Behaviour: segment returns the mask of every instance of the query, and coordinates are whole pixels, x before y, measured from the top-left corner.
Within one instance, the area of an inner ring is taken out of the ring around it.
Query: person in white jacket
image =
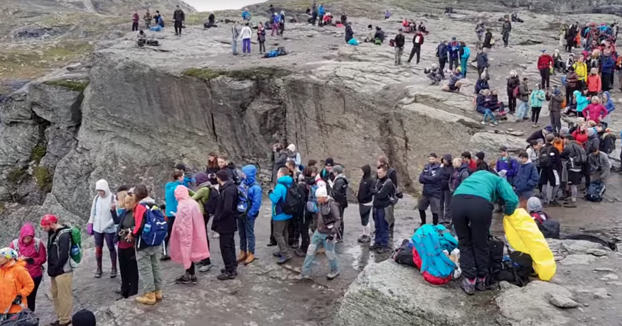
[[[115,199],[109,188],[108,182],[104,179],[96,181],[96,188],[97,194],[93,200],[91,212],[87,227],[87,232],[94,236],[96,251],[97,268],[95,278],[101,278],[102,274],[102,252],[104,239],[110,252],[111,264],[111,268],[110,277],[114,279],[117,275],[117,255],[114,243],[116,229],[113,217],[113,210],[116,209]]]
[[[247,21],[241,31],[239,37],[242,41],[243,49],[243,53],[246,54],[246,53],[250,54],[251,52],[251,38],[253,33],[250,27],[248,22]]]

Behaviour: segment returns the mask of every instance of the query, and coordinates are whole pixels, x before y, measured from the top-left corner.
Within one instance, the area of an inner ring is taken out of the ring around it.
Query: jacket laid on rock
[[[47,249],[48,247],[48,276],[55,277],[65,273],[72,272],[73,268],[70,260],[71,240],[71,228],[67,226],[61,226],[56,231],[49,234]]]
[[[454,192],[462,182],[464,180],[468,177],[470,176],[471,172],[468,166],[468,164],[464,163],[460,166],[460,167],[456,169],[454,167],[454,170],[450,178],[448,183],[449,189],[450,191]]]
[[[514,187],[517,193],[521,194],[529,191],[533,191],[538,184],[540,178],[536,167],[530,160],[528,162],[519,166],[517,174],[514,179]]]
[[[275,187],[273,191],[269,193],[269,197],[272,203],[272,219],[276,221],[281,221],[288,220],[292,218],[292,216],[284,213],[282,206],[286,198],[287,193],[287,189],[293,185],[293,179],[289,176],[286,175],[279,178]]]
[[[505,215],[509,215],[513,214],[518,205],[518,198],[511,186],[506,180],[489,171],[477,171],[462,182],[454,192],[454,196],[461,195],[468,195],[480,197],[485,199],[492,203],[496,203],[499,199],[503,199],[505,206]]]
[[[340,215],[340,207],[330,196],[326,203],[320,205],[319,209],[319,213],[317,215],[317,229],[316,229],[319,233],[331,235],[336,233],[342,223]],[[334,221],[334,223],[329,224],[328,221]]]
[[[216,211],[214,215],[214,219],[212,225],[212,230],[218,233],[235,233],[237,230],[237,217],[238,191],[235,183],[231,180],[227,180],[219,189],[220,193],[216,207]]]
[[[10,261],[1,266],[0,267],[0,295],[0,307],[2,314],[9,307],[7,314],[15,314],[23,310],[22,305],[16,305],[12,303],[18,295],[21,295],[23,302],[26,303],[26,298],[30,295],[34,288],[34,283],[26,268],[25,269],[26,263],[20,259],[19,261]],[[8,324],[14,325],[18,325],[19,322],[14,323],[9,321]]]
[[[441,180],[442,184],[441,189],[444,191],[449,190],[449,180],[453,174],[454,170],[452,163],[452,158],[451,154],[445,154],[443,157],[443,164],[441,168],[441,173],[442,177]]]
[[[425,166],[419,177],[419,182],[424,185],[423,188],[423,195],[427,196],[440,198],[442,190],[442,174],[440,168],[440,164],[429,164],[428,162]]]
[[[373,190],[374,195],[373,206],[375,208],[385,208],[393,205],[393,199],[396,194],[396,188],[391,179],[387,175],[385,177],[376,181]]]
[[[261,186],[256,181],[256,174],[257,170],[256,166],[252,165],[246,165],[241,169],[245,176],[244,183],[247,188],[248,186],[248,202],[250,206],[247,214],[247,218],[252,219],[256,219],[259,214],[262,202],[262,196],[263,194]]]
[[[367,204],[371,203],[374,197],[372,189],[373,189],[374,183],[373,177],[371,175],[371,167],[368,165],[366,165],[361,168],[363,172],[363,176],[361,181],[359,185],[359,190],[357,194],[357,201],[361,204]]]
[[[27,223],[21,228],[19,238],[11,242],[10,248],[16,250],[19,256],[29,258],[26,262],[26,267],[31,277],[34,278],[42,276],[42,265],[46,263],[47,259],[47,253],[46,244],[40,239],[35,237],[35,230],[32,224]],[[26,237],[33,237],[29,244],[25,244],[23,240]]]

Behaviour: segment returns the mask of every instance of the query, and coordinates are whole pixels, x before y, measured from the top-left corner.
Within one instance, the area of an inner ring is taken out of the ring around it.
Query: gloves
[[[34,259],[32,258],[26,258],[25,261],[26,263],[31,265],[34,264]]]
[[[403,197],[403,193],[402,192],[398,192],[396,195],[397,198],[402,199]]]
[[[13,301],[12,304],[17,305],[21,305],[22,303],[22,297],[21,295],[17,295]]]
[[[93,225],[92,223],[88,223],[87,226],[87,232],[89,235],[93,235],[94,234],[93,229]]]

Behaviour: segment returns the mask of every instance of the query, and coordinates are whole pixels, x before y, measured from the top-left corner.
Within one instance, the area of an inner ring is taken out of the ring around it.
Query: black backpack
[[[208,200],[204,202],[204,210],[206,214],[215,214],[219,196],[219,191],[214,187],[210,187],[210,191],[209,198]]]
[[[292,185],[287,188],[286,195],[281,207],[284,213],[288,215],[293,215],[298,214],[301,210],[305,202],[304,197],[304,193],[301,188],[296,185]]]
[[[540,152],[538,161],[541,168],[548,168],[553,166],[553,164],[552,160],[550,156],[553,146],[551,145],[549,146],[545,146]]]

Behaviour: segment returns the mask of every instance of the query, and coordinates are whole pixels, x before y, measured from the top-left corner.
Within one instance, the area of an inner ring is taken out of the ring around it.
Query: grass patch
[[[92,52],[94,46],[84,41],[67,41],[57,44],[43,43],[34,47],[28,46],[21,46],[8,49],[0,49],[0,78],[23,78],[27,79],[40,77],[46,74],[49,70],[63,66],[70,61],[81,57]]]
[[[47,148],[43,145],[37,145],[32,149],[31,154],[31,159],[38,165],[43,157],[44,157],[47,151]]]
[[[43,82],[44,84],[52,86],[64,87],[73,91],[80,92],[84,91],[84,89],[88,86],[89,82],[88,80],[50,80],[52,81],[47,81]]]
[[[277,78],[286,76],[290,74],[289,71],[277,68],[261,67],[242,70],[217,70],[205,68],[193,68],[183,71],[182,75],[204,80],[211,80],[220,77],[228,77],[237,80],[253,80],[265,78]]]
[[[38,186],[40,190],[47,192],[51,191],[52,187],[52,177],[47,167],[44,167],[38,166],[34,168],[34,175],[37,185]]]
[[[16,168],[15,168],[8,173],[7,180],[9,183],[15,184],[19,184],[23,179],[26,175],[26,170],[21,168]]]

